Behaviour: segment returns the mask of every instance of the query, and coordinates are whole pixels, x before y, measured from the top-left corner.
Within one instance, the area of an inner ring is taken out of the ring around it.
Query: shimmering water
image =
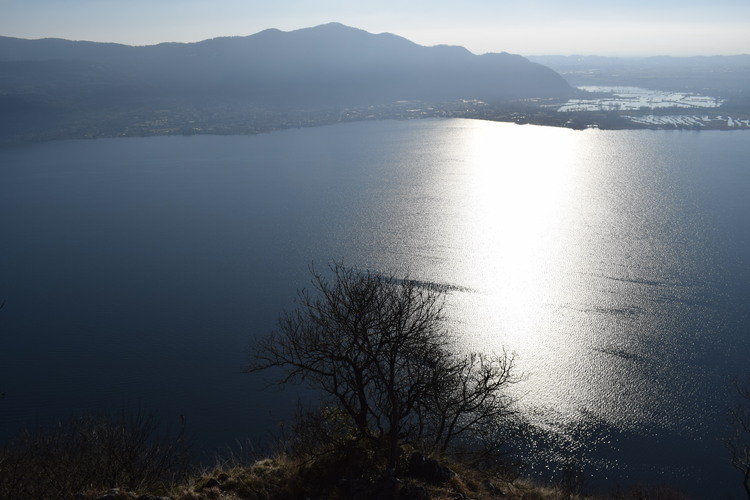
[[[246,438],[259,439],[291,406],[288,395],[264,389],[264,381],[241,373],[248,339],[273,327],[278,312],[291,306],[295,290],[306,283],[308,263],[343,258],[347,264],[390,272],[409,271],[413,278],[452,285],[449,306],[451,325],[472,349],[515,351],[524,382],[514,387],[525,413],[543,432],[530,437],[531,455],[583,468],[595,484],[626,486],[636,480],[677,483],[700,497],[707,480],[738,495],[741,478],[727,465],[728,455],[719,443],[729,400],[727,377],[749,369],[750,223],[750,143],[742,132],[577,131],[466,120],[358,123],[245,137],[176,137],[62,142],[0,150],[0,298],[7,301],[0,314],[3,345],[0,354],[0,431],[5,437],[22,423],[45,422],[87,409],[124,406],[156,409],[167,423],[184,414],[198,445],[208,450]],[[531,469],[544,475],[546,461],[537,458]]]

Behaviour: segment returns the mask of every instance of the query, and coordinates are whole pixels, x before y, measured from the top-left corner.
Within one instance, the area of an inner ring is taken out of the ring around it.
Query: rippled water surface
[[[408,271],[413,278],[452,285],[448,310],[452,325],[470,349],[514,351],[525,380],[515,387],[525,413],[543,432],[533,437],[531,455],[583,468],[593,481],[624,486],[636,480],[677,483],[700,497],[707,477],[738,495],[742,480],[727,464],[728,456],[720,443],[729,399],[727,377],[749,369],[750,223],[750,142],[743,132],[580,131],[464,120],[357,123],[247,137],[177,137],[58,142],[0,151],[0,294],[7,302],[0,312],[0,392],[0,431],[6,436],[23,423],[45,422],[86,409],[124,406],[157,409],[165,422],[184,414],[198,444],[208,449],[250,437],[258,440],[288,410],[290,397],[263,388],[265,382],[241,373],[248,339],[271,329],[280,310],[293,306],[294,290],[306,284],[308,263],[342,258],[349,264],[387,272]],[[533,470],[544,473],[541,460]]]

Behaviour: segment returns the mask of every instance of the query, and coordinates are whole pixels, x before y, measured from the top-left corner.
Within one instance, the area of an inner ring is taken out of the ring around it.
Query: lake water
[[[198,447],[209,454],[221,446],[251,439],[261,443],[276,421],[289,415],[292,397],[268,386],[264,378],[242,373],[249,339],[272,329],[281,310],[292,306],[296,290],[308,283],[308,266],[342,258],[347,264],[452,285],[448,307],[451,325],[470,349],[514,351],[525,380],[513,388],[525,413],[542,431],[531,440],[532,456],[582,467],[593,484],[625,487],[635,481],[674,483],[701,498],[719,492],[741,498],[741,476],[728,465],[728,454],[720,442],[731,398],[727,377],[750,369],[750,223],[750,142],[745,132],[582,131],[466,120],[428,120],[354,123],[244,137],[198,136],[69,141],[0,149],[0,298],[7,301],[0,313],[0,393],[0,439],[8,438],[20,425],[50,422],[85,410],[130,408],[157,411],[165,424],[176,424],[183,415]],[[546,463],[538,459],[531,471],[545,476]]]

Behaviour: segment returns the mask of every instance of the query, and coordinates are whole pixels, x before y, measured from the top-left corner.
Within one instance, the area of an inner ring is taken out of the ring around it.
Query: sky
[[[246,36],[272,27],[287,31],[336,21],[374,33],[388,32],[402,36],[422,45],[460,45],[477,54],[503,51],[525,55],[580,54],[631,56],[660,55],[724,55],[750,53],[750,0],[451,0],[400,0],[0,0],[0,35],[31,39],[49,37],[142,45],[171,41],[192,42],[222,36]]]

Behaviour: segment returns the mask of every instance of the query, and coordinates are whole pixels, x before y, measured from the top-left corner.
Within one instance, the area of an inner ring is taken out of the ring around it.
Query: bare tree
[[[733,383],[740,400],[737,404],[730,412],[730,419],[732,427],[732,434],[727,441],[727,445],[731,453],[732,465],[743,474],[743,485],[748,499],[750,500],[750,374],[745,381],[741,383],[739,379],[734,379]]]
[[[388,451],[389,466],[396,467],[400,444],[406,441],[444,452],[456,437],[468,434],[510,414],[512,410],[511,400],[501,392],[514,380],[511,374],[514,359],[505,353],[495,356],[470,353],[463,355],[455,351],[455,338],[448,334],[443,308],[447,290],[442,287],[346,267],[339,262],[329,265],[332,275],[331,281],[311,268],[313,291],[300,290],[298,309],[281,316],[277,329],[268,336],[258,339],[251,348],[249,372],[275,367],[285,368],[285,374],[280,382],[305,381],[322,391],[327,403],[334,405],[350,418],[359,439],[372,439],[383,443]]]
[[[505,353],[495,357],[473,352],[462,356],[452,356],[444,369],[436,372],[435,388],[440,390],[431,391],[428,400],[422,403],[418,408],[422,425],[421,433],[432,441],[432,446],[442,452],[446,452],[453,439],[469,434],[475,438],[493,428],[515,413],[513,401],[503,390],[516,380],[512,372],[513,358]]]

